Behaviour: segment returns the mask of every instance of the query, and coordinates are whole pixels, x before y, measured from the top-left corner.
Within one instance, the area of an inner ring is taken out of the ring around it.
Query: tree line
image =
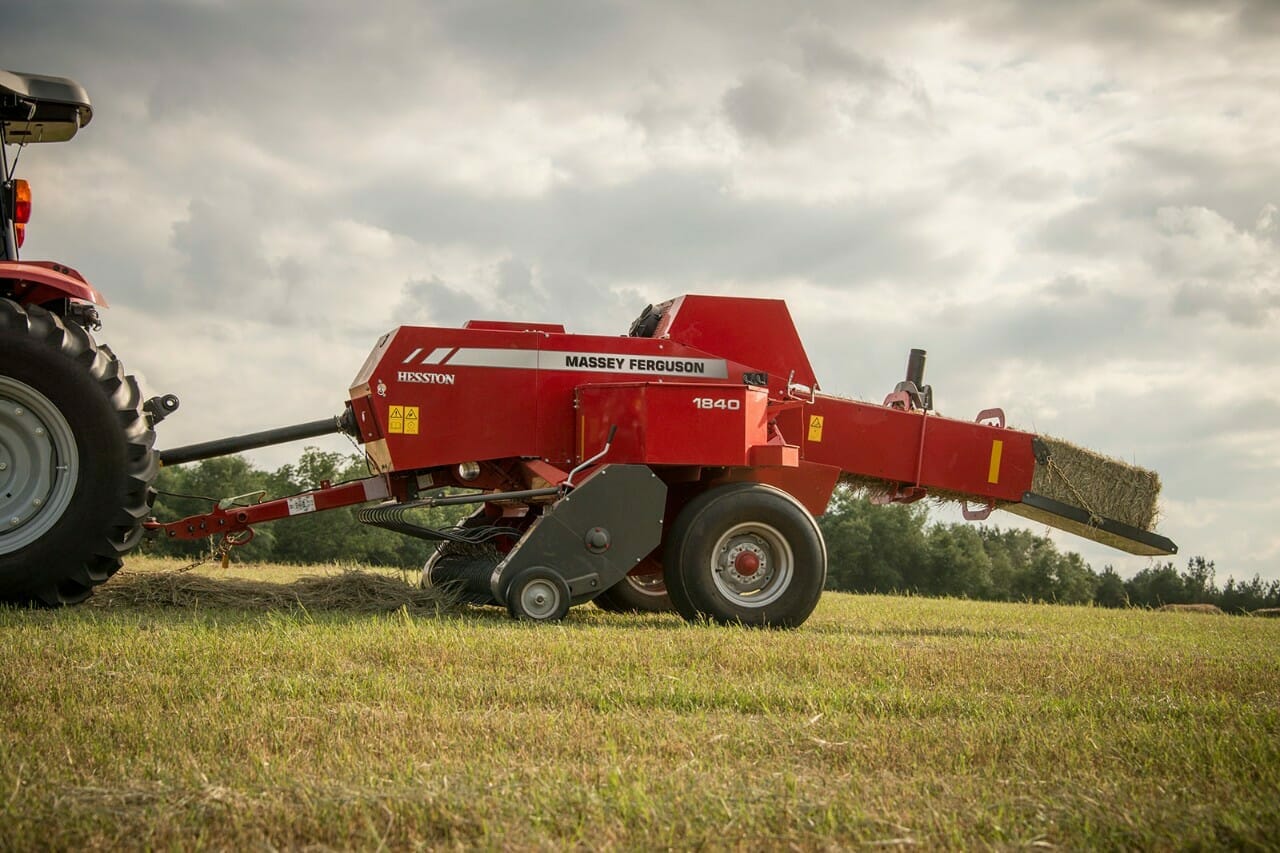
[[[828,589],[850,592],[947,596],[996,601],[1038,601],[1113,607],[1197,603],[1212,603],[1232,613],[1280,605],[1280,581],[1228,579],[1219,587],[1214,562],[1193,556],[1181,572],[1172,562],[1156,564],[1125,580],[1110,565],[1097,573],[1075,552],[1060,552],[1050,539],[1025,530],[966,524],[931,524],[925,504],[878,506],[841,487],[819,522],[829,551]],[[166,522],[209,511],[214,503],[232,496],[262,491],[270,499],[313,489],[323,481],[336,482],[368,476],[363,457],[307,448],[298,460],[268,473],[236,455],[162,470],[157,481],[156,518]],[[434,543],[359,523],[355,507],[293,517],[257,527],[252,542],[235,550],[237,559],[302,564],[345,562],[382,566],[417,567],[426,562]],[[149,553],[195,560],[210,554],[209,540],[175,540],[156,537],[144,546]],[[446,527],[469,510],[422,510],[421,524]]]

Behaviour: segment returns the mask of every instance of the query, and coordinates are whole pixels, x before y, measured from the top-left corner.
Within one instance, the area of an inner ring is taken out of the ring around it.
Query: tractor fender
[[[53,261],[0,261],[0,289],[5,290],[18,303],[26,305],[43,305],[58,299],[69,299],[107,307],[107,300],[76,270]]]

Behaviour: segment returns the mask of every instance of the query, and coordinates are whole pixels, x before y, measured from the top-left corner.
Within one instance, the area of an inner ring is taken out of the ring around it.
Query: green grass
[[[803,629],[786,633],[686,625],[673,616],[625,617],[577,607],[561,626],[517,625],[495,610],[471,609],[442,617],[295,611],[140,608],[121,604],[52,611],[0,610],[0,846],[7,849],[105,847],[604,847],[819,848],[879,843],[956,847],[1050,844],[1072,847],[1274,847],[1280,834],[1280,620],[829,594]],[[128,569],[174,569],[178,562],[136,561]],[[283,581],[299,570],[273,567],[257,575]]]

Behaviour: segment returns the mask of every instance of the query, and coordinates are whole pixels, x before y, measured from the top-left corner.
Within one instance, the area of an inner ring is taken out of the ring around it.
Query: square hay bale
[[[1056,438],[1042,436],[1038,438],[1037,459],[1031,490],[1035,493],[1084,510],[1096,517],[1111,519],[1144,531],[1152,531],[1158,516],[1157,502],[1161,487],[1158,475],[1152,471],[1114,459]]]

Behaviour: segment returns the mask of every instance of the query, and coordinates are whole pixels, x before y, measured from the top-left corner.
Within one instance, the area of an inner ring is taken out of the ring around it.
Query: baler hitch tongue
[[[1036,463],[1032,484],[1019,503],[1003,504],[1002,509],[1136,555],[1161,556],[1177,554],[1177,546],[1169,539],[1154,532],[1160,483],[1154,472],[1107,457],[1058,439],[1041,436],[1032,440]]]

